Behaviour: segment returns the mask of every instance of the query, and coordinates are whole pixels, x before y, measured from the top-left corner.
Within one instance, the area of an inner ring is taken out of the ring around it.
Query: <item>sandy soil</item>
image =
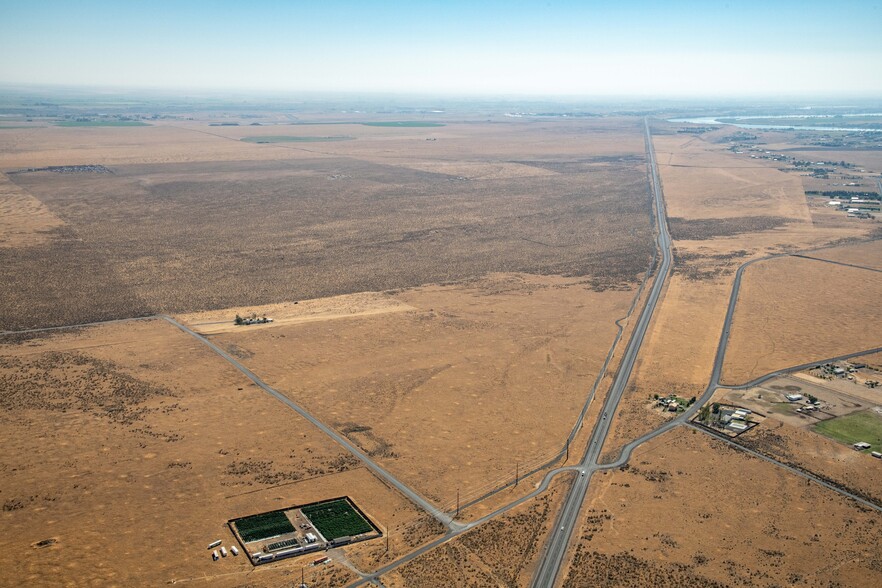
[[[176,318],[203,334],[213,334],[231,332],[265,330],[280,326],[309,322],[361,317],[391,313],[412,311],[417,309],[388,295],[370,292],[364,292],[355,294],[254,307],[184,314]],[[236,314],[246,318],[254,314],[274,319],[272,323],[236,326],[234,320]]]
[[[25,247],[37,245],[45,242],[51,238],[51,231],[64,225],[64,222],[48,209],[44,204],[24,190],[11,182],[6,174],[0,173],[0,247]]]
[[[580,279],[501,274],[462,285],[411,289],[393,296],[396,300],[413,307],[413,311],[341,320],[284,325],[260,331],[241,330],[212,337],[215,342],[229,349],[268,383],[305,405],[326,423],[331,424],[430,499],[452,510],[458,488],[463,503],[528,468],[551,457],[562,447],[616,333],[614,319],[624,316],[634,294],[633,290],[594,292]]]
[[[771,418],[765,420],[761,425],[737,438],[737,442],[781,461],[815,473],[877,503],[882,505],[882,464],[870,455],[854,451],[852,447],[837,442],[806,428],[796,426]]]
[[[871,327],[882,322],[882,310],[877,302],[882,299],[882,274],[875,272],[795,257],[786,257],[756,263],[745,271],[731,332],[722,378],[723,383],[740,384],[778,369],[882,345],[878,330]]]
[[[0,433],[5,450],[0,458],[3,533],[0,564],[6,571],[2,585],[159,585],[174,580],[210,586],[275,586],[300,572],[301,561],[291,560],[255,569],[241,556],[213,562],[205,545],[218,538],[228,546],[235,540],[224,524],[231,518],[347,494],[392,536],[391,551],[400,555],[439,531],[405,499],[390,490],[346,452],[253,385],[214,354],[162,320],[119,324],[42,337],[0,347]],[[337,565],[311,570],[311,585],[338,585],[352,574]]]
[[[749,457],[697,431],[678,428],[637,449],[628,468],[595,476],[589,491],[576,548],[563,585],[570,587],[593,585],[622,586],[771,586],[794,585],[817,586],[874,586],[882,582],[882,560],[874,546],[882,539],[879,514],[862,508],[832,492],[760,460]]]

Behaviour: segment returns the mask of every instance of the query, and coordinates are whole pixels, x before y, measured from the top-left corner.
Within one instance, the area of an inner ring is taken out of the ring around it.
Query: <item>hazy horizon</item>
[[[260,94],[275,93],[351,93],[464,96],[555,97],[559,99],[815,97],[882,97],[882,42],[876,30],[882,11],[875,2],[842,2],[833,9],[821,2],[664,3],[636,2],[612,6],[598,2],[428,2],[390,3],[337,1],[303,5],[263,0],[245,6],[230,2],[155,2],[148,8],[96,0],[77,3],[41,2],[7,6],[0,28],[0,84],[64,86],[142,90]]]

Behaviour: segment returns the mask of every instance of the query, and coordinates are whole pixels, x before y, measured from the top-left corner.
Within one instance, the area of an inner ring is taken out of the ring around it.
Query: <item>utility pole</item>
[[[460,508],[460,492],[458,487],[457,489],[456,509],[456,513],[455,518],[459,518]]]
[[[566,443],[566,452],[565,463],[568,462],[569,456],[569,450],[570,440],[571,439],[567,438]]]
[[[386,542],[385,548],[387,554],[389,550],[389,535],[387,531],[385,540],[386,539],[385,544]]]
[[[519,464],[520,463],[516,462],[516,471],[515,482],[515,486],[517,486],[519,482]]]

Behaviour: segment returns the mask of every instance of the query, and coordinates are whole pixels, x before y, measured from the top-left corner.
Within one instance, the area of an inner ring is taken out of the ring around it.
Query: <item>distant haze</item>
[[[0,17],[0,83],[79,85],[204,90],[346,92],[411,92],[445,94],[714,97],[719,96],[882,96],[882,2],[754,1],[711,2],[481,1],[387,2],[359,1],[214,1],[129,3],[116,1],[5,2]]]

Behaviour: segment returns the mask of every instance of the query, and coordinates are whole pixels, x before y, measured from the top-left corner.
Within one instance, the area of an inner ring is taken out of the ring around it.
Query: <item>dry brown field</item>
[[[51,230],[62,226],[63,222],[38,200],[29,195],[26,191],[13,184],[7,175],[0,173],[0,248],[15,247],[27,247],[41,244],[46,241]]]
[[[745,271],[733,321],[721,381],[730,384],[741,384],[778,369],[881,346],[878,326],[882,323],[882,309],[877,302],[882,299],[882,273],[795,257],[786,257],[759,262]]]
[[[650,431],[670,417],[652,407],[651,395],[673,393],[688,398],[701,394],[708,383],[736,269],[749,260],[771,254],[815,248],[846,239],[862,238],[876,226],[851,223],[842,215],[818,223],[806,200],[799,177],[775,169],[777,164],[730,153],[719,141],[724,131],[717,131],[701,137],[665,134],[653,135],[674,246],[674,264],[670,281],[658,305],[638,359],[629,389],[622,401],[605,448],[605,459],[614,459],[623,443]]]
[[[882,240],[876,240],[866,243],[849,245],[838,247],[824,249],[807,253],[807,255],[820,259],[830,260],[874,269],[882,271]]]
[[[882,582],[882,560],[875,547],[882,538],[879,514],[757,458],[750,457],[698,431],[680,428],[656,438],[636,450],[628,467],[594,476],[585,505],[576,543],[568,570],[564,570],[564,587],[600,585],[613,586],[706,587],[739,586],[875,586]]]
[[[652,250],[641,128],[635,119],[565,123],[453,124],[436,128],[377,128],[358,125],[314,125],[282,128],[212,127],[195,123],[128,128],[40,128],[0,136],[0,169],[7,172],[49,165],[105,164],[112,173],[55,173],[46,171],[8,174],[22,199],[64,223],[41,235],[42,243],[0,248],[0,294],[7,303],[0,314],[0,329],[15,329],[153,314],[258,305],[366,291],[379,291],[462,280],[495,271],[519,271],[536,274],[593,276],[598,289],[633,282],[647,266]],[[262,145],[237,140],[248,133],[354,134],[352,141]]]
[[[426,286],[386,296],[373,295],[360,307],[352,296],[312,301],[288,307],[289,314],[282,313],[278,324],[231,328],[219,333],[216,325],[206,325],[213,341],[230,351],[264,380],[299,403],[347,437],[416,490],[445,508],[453,509],[458,489],[463,503],[557,454],[574,424],[616,334],[615,319],[625,316],[634,295],[633,289],[596,292],[584,278],[541,277],[518,274],[494,274],[484,278],[449,286]],[[221,318],[218,312],[187,316],[192,325]],[[299,323],[290,313],[310,305],[314,308]],[[370,308],[388,308],[396,312],[365,314]],[[317,311],[323,303],[330,306],[327,314]],[[234,313],[226,312],[228,326]]]
[[[300,579],[300,568],[309,556],[255,568],[241,555],[213,562],[205,546],[219,538],[229,548],[235,541],[225,524],[231,518],[348,494],[390,535],[390,555],[399,556],[437,535],[440,529],[407,500],[376,479],[363,465],[292,411],[283,407],[201,344],[164,321],[152,320],[70,331],[0,345],[0,434],[4,451],[0,459],[3,533],[0,565],[5,571],[0,586],[160,585],[175,581],[207,586],[274,586]],[[339,585],[356,577],[342,566],[335,564],[307,571],[311,585]]]

